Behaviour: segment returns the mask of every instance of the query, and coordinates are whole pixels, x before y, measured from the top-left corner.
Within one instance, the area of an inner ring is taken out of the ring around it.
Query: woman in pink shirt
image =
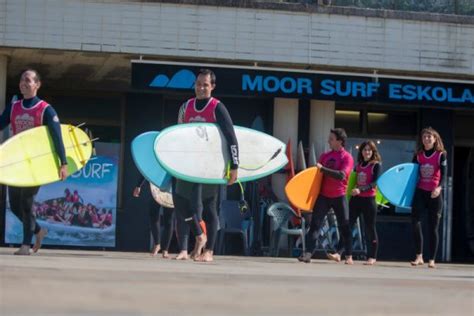
[[[438,233],[439,222],[442,215],[442,211],[443,201],[441,192],[447,170],[447,165],[446,152],[441,138],[438,132],[432,128],[429,127],[422,130],[418,139],[417,150],[412,162],[419,164],[419,178],[413,201],[412,210],[412,220],[416,251],[416,256],[415,260],[411,262],[412,267],[424,264],[422,252],[423,248],[423,239],[421,219],[422,212],[428,211],[428,228],[430,235],[429,261],[428,268],[435,268],[435,261],[439,238]]]

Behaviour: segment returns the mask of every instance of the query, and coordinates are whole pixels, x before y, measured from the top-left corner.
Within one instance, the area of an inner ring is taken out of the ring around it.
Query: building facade
[[[473,189],[474,153],[474,133],[470,125],[474,122],[474,18],[470,16],[445,15],[276,3],[253,2],[237,5],[208,1],[26,1],[0,0],[0,108],[17,92],[19,72],[26,67],[37,68],[45,80],[39,94],[56,108],[63,122],[77,124],[83,122],[101,142],[117,144],[120,148],[119,165],[116,250],[144,250],[148,244],[146,202],[132,198],[131,193],[139,176],[130,154],[130,143],[135,136],[149,130],[159,130],[175,123],[179,106],[192,95],[192,75],[201,67],[213,68],[217,75],[216,95],[225,103],[237,125],[250,126],[258,116],[263,120],[265,131],[286,142],[301,143],[306,150],[313,147],[318,155],[325,150],[329,129],[335,126],[345,128],[349,135],[348,149],[354,151],[358,143],[367,138],[377,140],[384,159],[384,168],[411,160],[417,134],[424,126],[431,126],[440,131],[448,151],[449,177],[445,197],[445,213],[443,218],[441,260],[465,260],[473,257],[474,213]],[[411,242],[411,225],[406,210],[392,208],[381,212],[378,225],[381,236],[381,259],[409,259],[412,250],[403,245]],[[282,186],[275,178],[273,187],[276,194],[281,195]]]

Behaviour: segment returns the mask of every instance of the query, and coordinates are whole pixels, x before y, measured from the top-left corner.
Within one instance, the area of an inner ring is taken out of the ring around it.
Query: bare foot
[[[189,259],[188,252],[186,251],[182,251],[173,259],[178,260],[187,260]]]
[[[191,251],[190,256],[191,259],[195,259],[196,257],[201,255],[201,252],[198,253],[199,244],[197,240],[196,241],[194,245],[194,249]],[[201,249],[202,251],[202,248]]]
[[[374,265],[376,263],[376,259],[372,258],[370,258],[363,264],[366,265]]]
[[[41,228],[39,232],[35,235],[35,243],[32,249],[34,253],[38,252],[38,251],[41,247],[42,241],[47,234],[48,232],[48,230],[44,228]]]
[[[155,245],[152,249],[151,254],[151,256],[156,256],[160,250],[160,244]]]
[[[308,252],[303,254],[299,257],[298,256],[298,261],[306,263],[310,263],[311,261],[312,254]]]
[[[213,251],[211,250],[205,249],[202,254],[198,256],[194,259],[195,261],[204,262],[212,262],[213,260]]]
[[[30,246],[28,245],[22,245],[15,253],[14,251],[14,255],[30,255]]]
[[[191,258],[194,259],[201,255],[203,249],[207,241],[207,237],[204,233],[196,237],[195,247],[191,255]]]
[[[345,264],[348,265],[353,265],[354,263],[352,257],[353,256],[347,256],[345,260]]]
[[[168,259],[170,258],[168,251],[164,250],[163,249],[162,256],[163,258]]]
[[[341,261],[341,257],[340,254],[336,253],[332,254],[331,253],[327,253],[327,258],[334,261],[339,262]]]
[[[421,254],[417,255],[415,260],[411,262],[411,265],[414,266],[423,265],[424,263],[423,258]]]
[[[436,268],[435,261],[433,260],[429,260],[428,267],[431,268]]]

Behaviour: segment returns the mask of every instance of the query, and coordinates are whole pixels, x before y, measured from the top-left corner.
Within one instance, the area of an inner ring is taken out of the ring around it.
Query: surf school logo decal
[[[364,172],[360,172],[357,177],[357,183],[361,185],[366,185],[367,179],[367,174]]]
[[[206,119],[203,117],[198,115],[194,117],[192,117],[188,120],[191,122],[206,122]]]
[[[420,170],[421,176],[423,179],[430,179],[433,177],[434,173],[434,167],[430,164],[424,164],[420,166]]]
[[[16,117],[15,120],[15,124],[17,131],[17,133],[30,129],[35,127],[34,122],[34,117],[26,113],[24,114]]]
[[[329,158],[331,159],[327,160],[326,164],[324,166],[330,169],[335,169],[336,167],[336,160],[333,158]]]
[[[151,87],[158,88],[181,89],[194,89],[194,84],[196,77],[193,72],[187,69],[182,69],[174,74],[170,79],[167,75],[163,74],[158,74],[152,81],[149,85]]]

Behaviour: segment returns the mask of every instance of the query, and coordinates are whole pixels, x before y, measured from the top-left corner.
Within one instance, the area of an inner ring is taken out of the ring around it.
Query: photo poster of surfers
[[[119,144],[99,142],[95,144],[96,153],[82,169],[71,175],[65,180],[42,186],[35,198],[33,209],[37,220],[41,227],[49,230],[42,244],[57,245],[95,247],[115,247],[116,237],[116,220],[118,173],[118,160],[120,148]],[[5,225],[5,243],[18,244],[22,243],[22,224],[11,211],[7,196],[7,205]]]

